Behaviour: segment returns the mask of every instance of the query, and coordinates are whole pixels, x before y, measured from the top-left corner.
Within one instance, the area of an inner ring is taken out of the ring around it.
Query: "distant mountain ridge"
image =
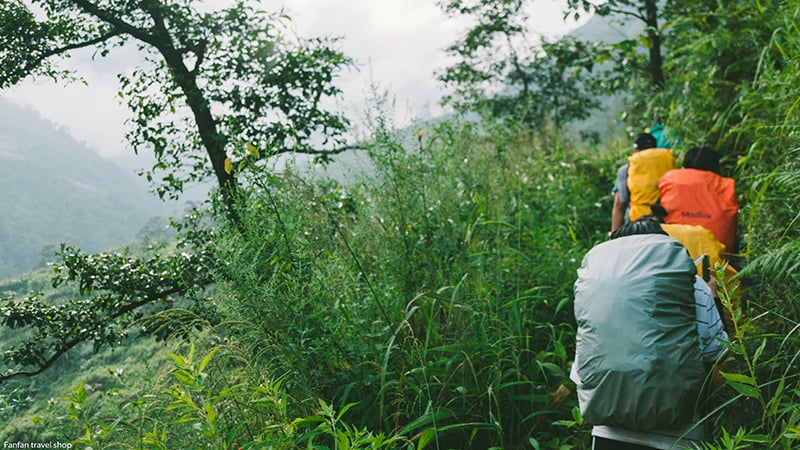
[[[148,192],[146,185],[133,174],[106,160],[30,109],[26,109],[0,98],[0,191],[4,194],[0,203],[0,279],[25,272],[36,266],[44,257],[49,258],[59,243],[73,244],[87,252],[101,251],[133,239],[144,224],[154,217],[167,215],[168,207]]]

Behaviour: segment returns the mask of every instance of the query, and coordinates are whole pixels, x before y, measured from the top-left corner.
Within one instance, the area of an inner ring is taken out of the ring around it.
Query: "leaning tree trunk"
[[[206,151],[216,177],[229,219],[238,226],[240,222],[240,218],[236,210],[235,199],[238,185],[232,170],[226,169],[226,162],[228,158],[225,148],[227,141],[227,137],[220,133],[211,111],[209,103],[198,84],[196,75],[186,65],[180,52],[173,45],[165,28],[163,32],[164,39],[158,39],[156,47],[162,55],[170,69],[174,80],[185,95],[186,101],[192,112],[200,137],[203,146]]]

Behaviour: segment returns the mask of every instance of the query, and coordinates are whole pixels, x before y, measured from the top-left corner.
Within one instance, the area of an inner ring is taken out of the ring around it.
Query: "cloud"
[[[129,63],[132,53],[120,48],[120,52],[109,58],[95,58],[93,53],[87,50],[78,51],[62,64],[83,79],[79,81],[55,81],[49,78],[28,80],[3,92],[3,97],[21,105],[30,107],[36,110],[46,119],[63,128],[78,141],[83,143],[103,156],[112,157],[129,151],[124,139],[124,122],[130,116],[127,108],[119,103],[116,73]]]
[[[434,72],[443,68],[446,60],[443,49],[454,40],[460,30],[458,22],[446,17],[432,0],[397,0],[393,1],[351,0],[346,2],[331,0],[293,0],[287,9],[300,35],[342,36],[342,51],[355,59],[358,70],[344,75],[341,80],[345,98],[354,103],[354,108],[363,108],[364,100],[370,93],[370,85],[374,82],[395,96],[400,110],[400,122],[406,122],[414,115],[426,116],[438,114],[441,110],[438,106],[441,95],[440,87],[434,78]]]

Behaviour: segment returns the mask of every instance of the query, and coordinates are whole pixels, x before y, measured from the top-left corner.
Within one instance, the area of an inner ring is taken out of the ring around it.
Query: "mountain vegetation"
[[[239,188],[174,221],[176,238],[143,234],[144,242],[93,255],[65,244],[49,269],[4,286],[0,307],[4,367],[0,372],[0,414],[6,441],[65,441],[82,448],[480,448],[587,449],[590,436],[568,376],[574,352],[573,282],[584,253],[606,239],[611,213],[610,189],[616,169],[630,152],[630,135],[660,120],[688,146],[707,143],[723,154],[723,171],[737,179],[740,208],[741,303],[730,301],[738,293],[720,277],[722,303],[735,320],[728,347],[730,355],[698,410],[710,436],[706,449],[795,448],[800,440],[799,358],[800,276],[800,191],[796,95],[800,81],[800,5],[786,0],[570,2],[574,13],[607,5],[598,15],[640,10],[657,19],[658,29],[646,28],[639,40],[548,47],[553,64],[506,65],[521,71],[510,78],[496,72],[495,83],[516,82],[528,71],[561,68],[563,81],[579,71],[586,89],[624,95],[622,132],[590,145],[569,135],[570,117],[487,107],[467,77],[457,99],[464,113],[412,131],[393,128],[386,94],[375,93],[368,114],[370,135],[363,145],[372,170],[352,176],[347,184],[287,168],[279,173],[253,163],[235,173]],[[504,11],[491,26],[514,31],[512,1],[447,1],[461,13]],[[178,12],[192,2],[96,2],[111,10],[137,4]],[[653,78],[653,33],[658,34],[663,79]],[[187,21],[174,24],[185,31],[197,17],[187,12]],[[581,59],[561,58],[570,49],[581,49]],[[96,3],[66,0],[53,6]],[[0,6],[0,16],[21,10]],[[527,92],[518,83],[505,92]]]
[[[144,225],[157,216],[166,217],[176,208],[169,207],[148,194],[146,183],[102,158],[70,137],[66,131],[57,129],[33,111],[19,107],[5,100],[0,100],[0,186],[5,194],[4,212],[0,218],[0,279],[20,274],[52,260],[60,243],[68,242],[89,253],[106,250],[119,243],[133,239]],[[168,224],[164,218],[162,227]]]

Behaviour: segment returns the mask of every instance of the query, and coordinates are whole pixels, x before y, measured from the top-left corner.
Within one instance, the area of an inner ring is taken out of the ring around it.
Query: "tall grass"
[[[512,124],[487,129],[479,124],[447,122],[408,136],[376,125],[368,155],[375,169],[348,186],[328,180],[307,180],[288,172],[279,177],[251,174],[249,195],[241,200],[244,232],[223,228],[213,242],[220,265],[217,304],[225,317],[240,324],[225,331],[265,373],[286,374],[282,385],[296,398],[289,410],[299,417],[315,404],[304,400],[319,398],[346,412],[349,420],[386,435],[403,435],[419,448],[500,447],[578,445],[583,436],[570,429],[546,426],[547,421],[572,418],[573,398],[558,406],[550,398],[565,380],[573,338],[570,300],[573,275],[583,253],[596,241],[602,239],[608,209],[607,188],[613,163],[573,149],[537,147]]]
[[[195,348],[173,340],[173,369],[153,375],[149,388],[120,389],[120,400],[110,407],[79,384],[63,401],[66,421],[59,429],[68,440],[98,448],[129,445],[150,448],[173,448],[197,444],[219,448],[310,445],[331,448],[534,448],[583,447],[587,436],[575,411],[575,398],[563,395],[574,337],[570,299],[575,270],[586,250],[603,237],[609,208],[607,190],[615,162],[578,149],[543,148],[514,125],[447,122],[407,135],[376,124],[367,155],[373,169],[348,184],[300,176],[289,169],[280,175],[249,173],[239,206],[241,225],[210,221],[186,222],[181,233],[198,238],[218,281],[209,299],[220,315],[213,325],[186,311],[172,310],[144,323],[149,329],[177,330],[175,335],[195,343]]]
[[[201,243],[217,282],[207,301],[219,315],[212,324],[180,309],[163,314],[146,326],[176,330],[195,347],[172,339],[172,368],[154,373],[147,387],[120,388],[109,406],[78,385],[63,402],[65,422],[58,429],[66,439],[95,447],[176,448],[200,444],[214,448],[493,448],[587,448],[588,429],[578,413],[567,376],[574,344],[572,287],[582,256],[605,236],[611,208],[609,190],[622,151],[599,154],[558,139],[537,140],[513,123],[444,122],[399,132],[378,119],[371,128],[368,170],[347,183],[301,175],[291,167],[279,174],[256,172],[242,174],[248,185],[239,201],[240,225],[226,224],[223,216],[186,223],[181,231]],[[710,422],[716,440],[708,448],[732,448],[768,444],[789,449],[798,435],[796,323],[773,306],[784,294],[779,283],[764,276],[759,296],[752,296],[730,347],[734,359],[725,369],[725,385],[713,393]],[[772,194],[754,182],[752,209]],[[750,226],[765,233],[773,226],[759,226],[762,214],[752,212]],[[752,267],[769,263],[767,251]],[[548,148],[540,142],[562,142]]]
[[[747,114],[728,134],[731,140],[749,143],[748,150],[737,159],[737,176],[743,201],[742,216],[743,257],[749,262],[742,272],[745,287],[749,287],[742,326],[737,330],[732,349],[736,359],[730,370],[738,375],[728,379],[729,398],[719,412],[717,422],[724,431],[717,448],[796,448],[800,439],[800,406],[798,375],[800,371],[800,306],[798,269],[800,265],[800,231],[797,206],[800,202],[800,180],[797,175],[800,143],[794,123],[798,117],[796,91],[798,87],[800,35],[796,20],[800,11],[794,3],[781,4],[780,12],[771,17],[772,36],[759,54],[756,76],[750,84],[741,87],[736,104]]]

